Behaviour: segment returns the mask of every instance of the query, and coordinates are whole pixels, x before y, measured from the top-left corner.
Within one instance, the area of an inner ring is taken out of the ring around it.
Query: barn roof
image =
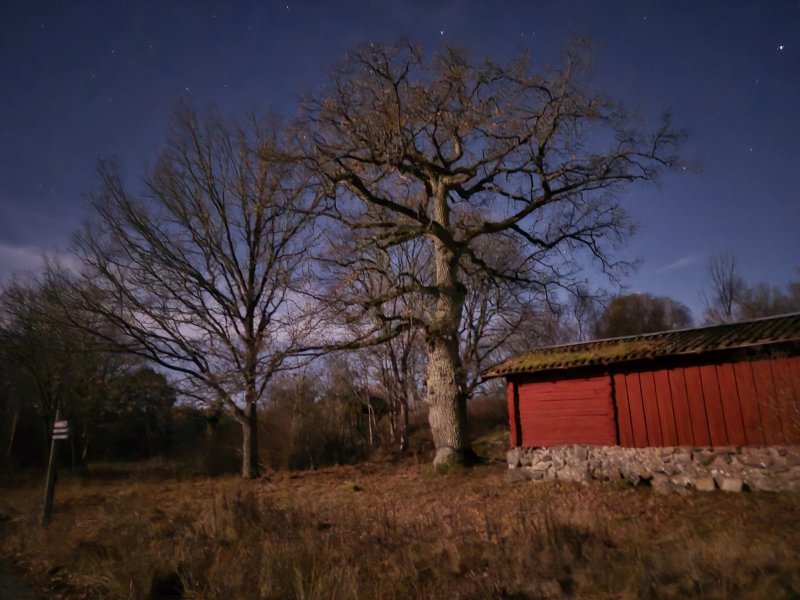
[[[601,366],[680,355],[696,355],[709,352],[763,346],[771,344],[800,341],[800,313],[791,314],[736,323],[599,340],[581,343],[540,348],[519,356],[508,359],[485,372],[483,377],[488,378],[515,374],[596,366]]]

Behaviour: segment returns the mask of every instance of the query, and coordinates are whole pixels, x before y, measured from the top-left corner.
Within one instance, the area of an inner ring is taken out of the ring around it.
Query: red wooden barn
[[[512,448],[581,444],[632,447],[663,446],[753,446],[800,444],[800,313],[745,322],[611,339],[538,349],[506,361],[487,372],[486,377],[506,376]]]

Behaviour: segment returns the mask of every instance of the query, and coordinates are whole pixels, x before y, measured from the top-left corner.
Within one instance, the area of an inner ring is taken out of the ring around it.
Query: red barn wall
[[[730,363],[670,368],[658,370],[614,374],[613,378],[619,425],[619,445],[630,447],[663,446],[789,445],[800,444],[800,356]]]
[[[568,444],[618,445],[625,447],[672,446],[723,446],[800,445],[800,356],[625,372],[587,378],[526,382],[522,380],[509,380],[508,396],[512,446],[548,446]]]
[[[548,381],[522,384],[510,383],[508,391],[512,446],[551,446],[567,444],[613,445],[617,443],[610,381],[607,375],[597,377],[556,381]]]

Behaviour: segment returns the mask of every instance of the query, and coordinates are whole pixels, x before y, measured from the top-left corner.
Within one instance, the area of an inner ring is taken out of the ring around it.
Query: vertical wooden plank
[[[606,430],[607,439],[611,442],[605,445],[619,445],[619,434],[613,395],[613,388],[611,375],[602,378],[605,384],[604,389],[607,409]]]
[[[729,363],[717,365],[717,378],[718,378],[727,436],[730,444],[739,445],[746,445],[747,443],[735,374],[733,364]]]
[[[635,446],[628,395],[625,380],[624,374],[616,373],[613,377],[615,401],[617,409],[617,422],[619,433],[619,445],[623,447],[633,447]]]
[[[507,395],[510,430],[510,447],[515,448],[521,446],[520,414],[519,405],[518,384],[509,379],[507,383]]]
[[[763,425],[766,445],[783,445],[785,441],[781,425],[780,416],[775,397],[775,389],[769,360],[758,360],[751,363],[755,388]]]
[[[687,397],[689,406],[695,445],[702,446],[711,446],[711,439],[708,420],[703,392],[699,367],[693,366],[685,368],[685,377]]]
[[[514,448],[518,446],[518,442],[517,438],[516,429],[517,424],[514,403],[514,384],[507,378],[507,408],[509,427],[509,442],[510,448]]]
[[[648,438],[651,446],[660,447],[664,446],[664,440],[662,431],[658,405],[656,395],[655,382],[652,372],[641,372],[639,375],[641,385],[642,399],[647,427]]]
[[[668,372],[665,370],[658,370],[653,373],[655,387],[655,391],[659,414],[664,446],[678,446],[678,439],[673,408],[673,403],[670,386]]]
[[[784,442],[789,444],[792,437],[792,423],[794,415],[792,413],[791,399],[792,375],[789,360],[786,358],[776,358],[770,361],[770,366],[772,374],[775,391],[774,396],[774,402],[780,419]]]
[[[712,445],[717,446],[724,446],[729,444],[726,430],[724,413],[722,407],[721,397],[715,365],[704,365],[700,367],[700,372],[702,388]]]
[[[625,381],[630,411],[634,442],[634,447],[648,447],[649,441],[644,409],[642,402],[642,395],[639,376],[637,373],[625,374]]]
[[[686,390],[686,386],[683,368],[677,368],[668,370],[668,375],[676,427],[676,432],[679,446],[690,446],[695,444],[695,439],[692,430],[692,424]]]
[[[790,386],[789,405],[791,416],[791,429],[790,427],[791,438],[786,440],[787,443],[793,445],[800,445],[800,356],[796,356],[787,358],[791,375]]]
[[[747,361],[741,361],[733,364],[741,410],[746,441],[747,445],[760,446],[765,445],[765,439],[762,420],[752,370],[751,363]]]

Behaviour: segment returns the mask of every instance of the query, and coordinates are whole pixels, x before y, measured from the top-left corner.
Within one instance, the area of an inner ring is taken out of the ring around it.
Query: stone
[[[752,470],[743,474],[743,481],[749,489],[756,491],[776,492],[779,491],[781,486],[777,483],[768,471],[762,470]]]
[[[711,491],[718,488],[730,492],[739,492],[745,488],[762,491],[800,490],[800,447],[709,447],[631,448],[567,445],[548,448],[519,448],[508,451],[509,481],[550,480],[585,482],[591,479],[606,481],[628,482],[635,486],[648,481],[657,493],[684,493],[693,488],[699,491]]]
[[[680,467],[675,464],[671,463],[666,464],[662,465],[656,469],[657,471],[665,474],[671,476],[679,474],[681,471]]]
[[[797,492],[800,491],[800,477],[786,479],[782,487],[782,490],[793,492]]]
[[[623,479],[622,474],[616,468],[610,467],[601,467],[595,468],[592,472],[592,476],[596,479],[600,480],[616,482]]]
[[[740,464],[744,465],[748,467],[769,468],[773,462],[769,452],[763,449],[743,449],[743,452],[736,456],[736,461]]]
[[[673,485],[674,485],[685,489],[694,486],[695,476],[685,473],[680,473],[676,475],[669,478]]]
[[[655,492],[664,495],[672,493],[674,491],[674,487],[668,476],[659,473],[654,475],[650,482],[651,486]]]
[[[743,483],[742,479],[738,477],[724,477],[719,483],[719,487],[722,491],[729,492],[737,492],[737,493],[742,491]]]
[[[571,465],[567,464],[556,471],[557,480],[584,483],[589,479],[589,474],[586,465]]]
[[[506,455],[509,466],[511,469],[521,466],[521,452],[520,448],[514,448],[507,451]]]
[[[712,451],[708,450],[704,450],[693,454],[694,461],[703,466],[707,466],[711,464],[715,459],[717,455]]]
[[[711,492],[715,490],[715,482],[713,477],[709,476],[700,476],[694,480],[694,486],[696,490],[703,492]]]
[[[717,454],[713,461],[713,465],[722,466],[731,465],[733,460],[731,455],[727,453],[721,453]]]

